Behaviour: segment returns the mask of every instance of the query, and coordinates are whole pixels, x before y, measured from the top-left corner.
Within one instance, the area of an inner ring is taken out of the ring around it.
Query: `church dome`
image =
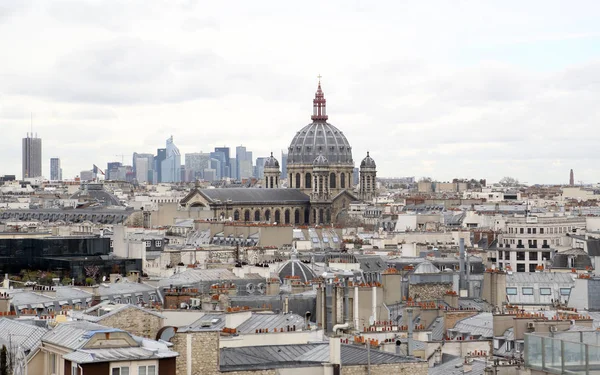
[[[314,160],[313,165],[316,166],[328,166],[329,164],[328,160],[321,154]]]
[[[299,277],[301,282],[306,282],[314,279],[315,275],[311,268],[297,259],[293,258],[283,264],[278,271],[278,275],[282,282],[289,277]]]
[[[278,160],[274,157],[272,152],[271,151],[271,156],[266,159],[264,164],[264,168],[272,168],[279,169],[280,167]]]
[[[367,152],[367,156],[363,159],[360,165],[361,168],[376,168],[376,164],[373,158],[370,157],[369,152]]]
[[[343,133],[334,126],[327,122],[328,117],[326,114],[326,101],[319,82],[318,90],[313,101],[313,114],[311,118],[313,122],[305,126],[295,135],[288,149],[287,165],[301,164],[310,165],[321,154],[332,164],[353,165],[351,146]]]

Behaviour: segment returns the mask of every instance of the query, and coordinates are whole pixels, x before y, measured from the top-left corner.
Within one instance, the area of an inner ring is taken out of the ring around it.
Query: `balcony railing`
[[[589,332],[565,332],[552,337],[541,334],[525,334],[525,366],[528,368],[553,374],[596,374],[600,373],[600,346],[596,344],[600,338],[600,332],[594,331]]]

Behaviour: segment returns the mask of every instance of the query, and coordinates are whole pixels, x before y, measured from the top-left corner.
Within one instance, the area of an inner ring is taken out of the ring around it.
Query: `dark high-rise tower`
[[[570,177],[569,184],[572,186],[574,186],[574,173],[572,168],[570,171]]]
[[[59,158],[51,158],[50,161],[50,180],[57,181],[63,180],[62,179],[62,172],[61,163]]]
[[[27,133],[27,137],[22,139],[22,179],[42,176],[42,140],[32,133]]]

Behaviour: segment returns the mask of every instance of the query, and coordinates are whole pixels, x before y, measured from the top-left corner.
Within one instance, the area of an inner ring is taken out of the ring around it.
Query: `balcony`
[[[546,334],[537,333],[525,335],[525,351],[524,356],[526,368],[543,372],[549,374],[596,374],[600,373],[600,346],[595,344],[600,336],[599,332],[592,331],[588,332],[564,332],[558,333],[551,337]]]

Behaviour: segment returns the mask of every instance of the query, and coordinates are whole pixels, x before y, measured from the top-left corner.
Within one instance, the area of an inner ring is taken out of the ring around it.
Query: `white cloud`
[[[30,113],[34,113],[34,128],[44,140],[44,166],[50,156],[61,156],[66,177],[116,158],[115,154],[156,151],[172,133],[182,152],[207,151],[216,146],[244,144],[258,156],[286,149],[295,132],[309,122],[317,74],[321,73],[331,122],[343,131],[352,143],[357,164],[369,149],[377,162],[380,176],[429,175],[444,181],[459,176],[496,180],[508,174],[528,182],[565,182],[572,167],[581,181],[600,181],[594,149],[600,112],[596,109],[600,83],[598,55],[593,47],[600,34],[592,10],[599,6],[589,1],[586,14],[554,3],[536,2],[502,4],[430,2],[259,2],[131,1],[28,1],[13,1],[0,5],[0,45],[7,53],[0,62],[0,126],[3,131],[0,144],[6,156],[0,160],[0,174],[20,171],[20,140],[30,128]],[[539,46],[572,56],[571,61],[549,71]],[[576,51],[570,45],[583,42]]]

